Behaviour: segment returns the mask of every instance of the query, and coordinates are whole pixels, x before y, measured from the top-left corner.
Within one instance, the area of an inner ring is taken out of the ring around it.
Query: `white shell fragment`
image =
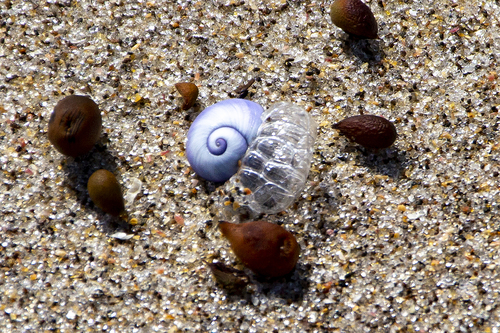
[[[125,196],[125,200],[127,205],[131,205],[137,196],[140,192],[142,187],[142,181],[137,178],[131,178],[129,183],[129,187],[127,192]]]
[[[124,232],[117,232],[108,236],[110,236],[110,237],[122,240],[128,240],[135,236],[133,235],[135,234],[128,234]]]

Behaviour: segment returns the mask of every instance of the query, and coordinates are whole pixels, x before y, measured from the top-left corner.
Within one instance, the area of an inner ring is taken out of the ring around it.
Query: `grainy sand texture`
[[[57,0],[41,1],[0,0],[0,332],[499,332],[500,328],[500,192],[499,97],[500,41],[500,3],[493,0],[372,0],[368,3],[379,25],[379,40],[355,40],[330,22],[330,1],[268,0],[216,0],[194,1]],[[206,106],[246,93],[238,88],[255,78],[245,97],[267,108],[275,102],[288,101],[304,107],[319,125],[308,183],[294,205],[279,213],[258,218],[281,225],[295,235],[302,250],[296,269],[290,275],[272,280],[256,276],[237,260],[217,226],[225,206],[224,187],[201,179],[191,170],[185,154],[186,135],[191,123]],[[104,126],[100,139],[89,154],[74,159],[57,152],[47,139],[48,121],[56,103],[70,94],[90,96],[99,106]],[[392,147],[375,151],[361,147],[340,135],[331,125],[359,113],[381,115],[395,124],[399,136]],[[90,201],[85,185],[93,171],[104,168],[116,175],[126,197],[127,222],[106,214]],[[250,284],[238,290],[225,289],[215,281],[207,262],[243,270]],[[195,107],[182,111],[182,99],[173,85],[180,82],[194,82],[200,91]]]

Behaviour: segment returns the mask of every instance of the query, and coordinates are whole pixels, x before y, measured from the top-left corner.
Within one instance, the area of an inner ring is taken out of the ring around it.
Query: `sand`
[[[154,332],[498,332],[500,328],[500,300],[499,142],[497,133],[500,122],[498,76],[500,49],[500,7],[496,1],[373,1],[368,3],[379,24],[379,40],[355,40],[330,23],[330,2],[269,0],[151,1],[14,1],[0,2],[0,332]],[[293,102],[307,109],[318,125],[314,156],[306,186],[294,205],[279,214],[259,216],[294,233],[302,249],[296,269],[288,276],[272,280],[256,276],[239,262],[218,229],[221,188],[196,176],[185,157],[186,134],[194,118],[206,107],[224,99],[241,96],[238,88],[255,78],[245,97],[267,108],[278,101]],[[53,148],[47,138],[48,120],[57,101],[70,94],[88,95],[101,107],[104,128],[100,140],[88,155],[76,158],[64,157]],[[399,135],[393,147],[374,151],[358,146],[331,128],[336,122],[359,113],[381,115],[395,124]],[[129,219],[125,222],[101,212],[88,198],[86,183],[92,172],[103,167],[114,173],[123,187]],[[237,293],[226,290],[215,281],[206,263],[212,262],[243,270],[250,283]],[[195,107],[181,111],[182,100],[174,86],[177,82],[194,82],[201,90]]]

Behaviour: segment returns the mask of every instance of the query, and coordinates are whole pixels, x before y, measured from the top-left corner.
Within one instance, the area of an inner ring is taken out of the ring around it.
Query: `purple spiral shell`
[[[224,182],[238,171],[238,162],[245,153],[249,145],[253,140],[261,123],[261,115],[264,109],[257,103],[242,99],[229,99],[217,103],[207,108],[200,113],[191,126],[187,134],[186,153],[189,162],[194,171],[204,179],[215,182]]]

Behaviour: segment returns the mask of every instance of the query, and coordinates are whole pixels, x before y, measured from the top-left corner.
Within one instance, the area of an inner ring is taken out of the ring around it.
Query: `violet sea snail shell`
[[[207,108],[201,112],[192,124],[187,134],[186,153],[189,162],[193,170],[204,179],[214,182],[224,182],[238,171],[238,163],[257,134],[258,129],[262,122],[261,117],[263,109],[260,105],[254,102],[242,99],[229,99],[217,103]]]

